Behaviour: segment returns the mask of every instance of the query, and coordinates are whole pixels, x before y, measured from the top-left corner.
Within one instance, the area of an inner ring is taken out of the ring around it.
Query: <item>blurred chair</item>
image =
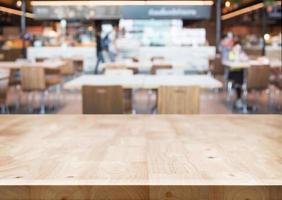
[[[151,60],[150,58],[151,62],[160,61],[164,61],[165,59],[165,57],[161,56],[153,56],[152,58],[151,56]]]
[[[20,89],[21,83],[21,76],[20,69],[15,68],[11,68],[9,71],[9,82],[8,80],[9,88],[14,91],[13,92],[14,95],[12,96],[13,98],[13,103],[15,107],[16,111],[17,110],[19,109],[21,94],[21,87]]]
[[[278,94],[277,96],[278,100],[277,103],[279,112],[280,110],[281,112],[281,103],[282,105],[281,99],[282,83],[282,72],[280,75],[276,76],[275,80],[272,81],[272,85],[274,85],[277,90],[276,90],[277,92],[274,91],[274,93]]]
[[[20,70],[15,68],[11,68],[10,71],[9,86],[14,86],[16,87],[20,85],[21,84],[20,71]]]
[[[208,61],[211,63],[209,65],[210,73],[217,79],[223,82],[224,80],[223,81],[225,70],[224,65],[222,65],[221,58],[221,56],[220,55],[216,55],[214,59]]]
[[[124,112],[127,113],[132,113],[132,99],[133,93],[132,89],[125,89],[123,90],[124,102]],[[134,71],[130,69],[112,68],[110,68],[105,70],[105,75],[109,75],[126,76],[132,76],[134,73]],[[134,90],[134,93],[137,93],[138,91],[139,90]]]
[[[54,75],[56,74],[51,75],[47,75],[44,68],[38,67],[33,67],[25,66],[21,68],[21,85],[22,91],[31,93],[31,96],[33,92],[40,92],[41,94],[40,107],[40,113],[43,114],[45,113],[45,106],[46,96],[48,93],[48,89],[52,87],[57,85],[59,86],[62,81],[60,75]]]
[[[134,71],[133,72],[133,74],[138,74],[139,73],[139,69],[135,67],[126,67],[126,69]]]
[[[178,75],[182,76],[180,75],[185,75],[185,70],[180,68],[181,69],[175,68],[173,69],[159,69],[156,71],[156,75]]]
[[[164,69],[172,69],[172,65],[170,64],[154,64],[151,69],[151,74],[156,75],[157,71],[157,70]]]
[[[248,55],[249,59],[255,60],[256,59],[262,56],[263,56],[263,51],[260,47],[259,49],[253,48],[244,48],[243,51]]]
[[[112,69],[105,69],[105,70],[104,74],[107,75],[115,75],[120,76],[133,75],[133,70],[125,69],[116,69],[110,68]]]
[[[139,58],[134,56],[132,56],[126,57],[128,56],[124,57],[124,60],[129,60],[130,62],[137,63],[139,62]]]
[[[84,86],[83,85],[82,90],[83,113],[84,114],[123,114],[124,109],[123,94],[123,90],[121,86]]]
[[[158,89],[158,113],[161,114],[199,114],[200,94],[200,88],[195,86],[185,87],[163,86]]]
[[[83,59],[75,59],[74,58],[73,63],[75,70],[76,74],[78,74],[78,75],[83,73],[83,69],[84,61]]]
[[[75,69],[74,65],[73,60],[69,59],[63,59],[64,62],[65,60],[65,65],[60,68],[60,72],[63,77],[66,79],[64,80],[68,80],[74,77],[75,73]]]
[[[133,57],[131,58],[134,63],[138,63],[139,62],[139,58],[137,57]]]
[[[9,82],[10,70],[1,70],[0,68],[0,74],[1,74],[7,77],[7,78],[0,79],[0,110],[2,114],[7,113],[9,113],[9,111],[8,107],[6,103],[8,90],[9,88]]]
[[[46,57],[38,57],[34,59],[36,60],[34,61],[39,62],[45,62],[43,61],[47,60],[49,59]]]
[[[33,92],[40,92],[41,94],[40,109],[40,113],[43,114],[45,113],[45,100],[47,93],[47,86],[45,77],[45,73],[44,68],[38,67],[30,67],[26,66],[21,68],[21,85],[22,91],[31,93],[31,96]]]
[[[266,90],[267,89],[268,89],[270,79],[270,66],[268,65],[255,65],[250,67],[245,71],[243,88],[243,92],[245,100],[244,112],[247,112],[247,101],[248,93],[251,92],[255,92],[256,97],[255,98],[255,104],[253,107],[253,109],[257,109],[258,94],[261,94],[261,92]]]

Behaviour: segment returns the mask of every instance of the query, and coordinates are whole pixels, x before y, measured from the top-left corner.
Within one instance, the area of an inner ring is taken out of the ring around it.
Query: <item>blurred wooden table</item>
[[[142,73],[150,73],[151,70],[153,65],[171,65],[172,67],[172,69],[183,69],[183,71],[191,72],[195,72],[202,73],[207,71],[209,69],[207,68],[194,66],[190,63],[178,61],[179,62],[173,61],[167,61],[169,60],[160,61],[160,60],[152,62],[148,60],[149,61],[135,62],[122,62],[106,63],[102,63],[101,65],[101,69],[135,69]]]
[[[25,63],[19,62],[7,62],[3,61],[5,62],[0,62],[0,69],[19,69],[24,66],[31,67],[41,67],[47,69],[58,69],[66,64],[66,63],[62,61],[58,61],[38,62]]]
[[[282,200],[282,116],[275,115],[244,116],[240,115],[194,116],[106,116],[59,115],[55,116],[0,116],[0,199],[74,199],[113,200],[229,200]]]
[[[241,69],[245,69],[251,67],[253,65],[266,65],[266,64],[259,62],[255,60],[251,60],[249,61],[223,61],[223,63],[222,64],[232,70]],[[273,68],[281,68],[282,66],[281,61],[273,61],[269,63],[270,67]]]
[[[77,89],[80,90],[83,85],[105,86],[110,85],[120,85],[126,89],[158,89],[159,87],[164,85],[169,86],[193,86],[195,85],[200,87],[209,89],[218,88],[222,88],[222,83],[210,76],[206,75],[187,75],[183,76],[167,75],[130,75],[126,76],[108,75],[83,75],[69,82],[67,82],[64,86],[65,89],[73,90]]]

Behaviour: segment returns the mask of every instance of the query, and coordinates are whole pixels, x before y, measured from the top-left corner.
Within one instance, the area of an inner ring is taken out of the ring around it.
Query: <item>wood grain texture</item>
[[[30,67],[26,66],[28,67],[22,67],[21,70],[21,87],[23,91],[42,91],[46,89],[46,85],[45,74],[44,68],[36,67]]]
[[[66,76],[71,76],[75,74],[75,70],[74,61],[73,61],[70,59],[64,59],[65,64],[61,67],[60,66],[60,71],[61,75]]]
[[[270,66],[268,65],[262,65],[260,66],[251,66],[251,67],[247,69],[246,74],[247,72],[246,77],[247,89],[250,90],[263,90],[267,89],[269,85],[270,75]]]
[[[82,90],[82,98],[83,110],[83,114],[122,114],[124,110],[123,94],[123,90],[121,86],[84,86]]]
[[[167,86],[163,86],[158,89],[158,112],[161,114],[199,114],[200,106],[200,91],[199,87],[192,86],[190,87],[177,87]]]
[[[65,199],[122,200],[253,200],[282,200],[282,151],[282,118],[278,115],[240,116],[242,115],[230,116],[226,115],[196,116],[161,115],[157,116],[133,116],[71,115],[67,116],[0,116],[0,199]]]

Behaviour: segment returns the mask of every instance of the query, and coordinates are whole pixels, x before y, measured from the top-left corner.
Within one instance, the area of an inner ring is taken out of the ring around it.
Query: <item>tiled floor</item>
[[[51,107],[55,104],[57,107],[57,109],[52,109],[47,111],[47,113],[52,114],[82,114],[82,106],[81,95],[79,92],[75,92],[63,91],[59,97],[55,92],[50,92],[46,103]],[[205,90],[201,92],[200,114],[220,114],[241,113],[232,109],[232,102],[226,102],[226,92],[210,91]],[[37,113],[40,102],[40,96],[38,93],[33,95],[33,96],[21,93],[20,97],[16,94],[20,93],[15,89],[10,89],[8,97],[8,102],[10,106],[10,113],[20,114],[33,113]],[[259,98],[256,104],[257,104],[258,110],[254,113],[259,114],[282,114],[282,92],[280,92],[280,96],[278,90],[272,87],[268,91],[258,95]],[[149,114],[154,107],[156,102],[156,95],[152,94],[148,95],[148,91],[144,90],[139,90],[134,92],[134,96],[133,105],[137,114]],[[250,93],[249,98],[249,103],[254,104],[254,100],[256,95]],[[20,109],[13,109],[12,107],[20,98]],[[60,106],[58,106],[59,100],[60,97]],[[269,102],[269,96],[271,97]]]

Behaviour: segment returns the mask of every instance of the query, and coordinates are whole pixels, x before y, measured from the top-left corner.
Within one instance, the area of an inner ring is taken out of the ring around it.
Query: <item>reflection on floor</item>
[[[61,95],[58,96],[55,92],[50,92],[46,101],[49,108],[47,111],[48,114],[82,114],[82,106],[81,95],[79,92],[75,92],[63,91]],[[241,113],[233,109],[233,105],[232,101],[226,102],[226,92],[222,91],[211,91],[203,90],[201,94],[200,114],[220,114]],[[278,90],[274,88],[270,88],[269,90],[258,95],[258,100],[256,100],[256,94],[250,94],[248,98],[248,103],[252,105],[257,105],[258,110],[254,113],[259,114],[282,114],[282,91],[280,95]],[[15,89],[10,89],[8,96],[8,102],[10,109],[9,109],[11,114],[22,114],[37,113],[39,112],[40,98],[40,94],[34,94],[33,96],[21,93],[21,95],[17,95],[19,92]],[[137,114],[150,114],[151,110],[156,104],[156,97],[155,93],[148,95],[148,91],[144,90],[138,90],[134,92],[133,106]],[[15,102],[20,101],[19,108],[15,110]]]

